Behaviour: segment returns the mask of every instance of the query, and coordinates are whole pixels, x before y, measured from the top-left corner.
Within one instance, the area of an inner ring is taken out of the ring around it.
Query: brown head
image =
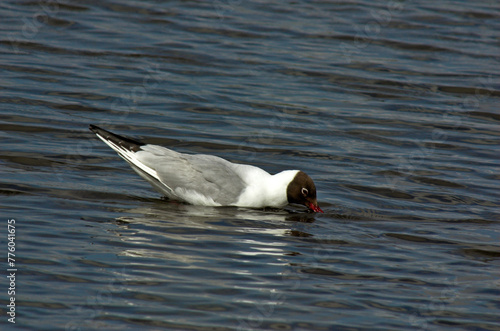
[[[315,212],[323,212],[317,203],[316,193],[316,189],[315,185],[313,181],[305,172],[299,171],[294,178],[289,184],[287,188],[287,198],[289,203],[295,203],[304,205],[310,209]]]

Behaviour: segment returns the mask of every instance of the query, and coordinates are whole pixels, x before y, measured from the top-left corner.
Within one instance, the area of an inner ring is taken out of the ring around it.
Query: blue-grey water
[[[500,108],[500,4],[496,1],[292,1],[276,2],[229,0],[201,1],[132,1],[13,0],[0,2],[0,227],[3,279],[0,283],[0,330],[500,330],[500,217]],[[308,213],[302,206],[260,210],[192,206],[164,200],[120,158],[88,130],[89,123],[150,143],[165,145],[182,152],[215,154],[235,162],[257,165],[272,173],[287,169],[302,169],[315,180],[323,214]],[[7,265],[8,243],[15,246],[14,265]],[[15,239],[8,239],[8,220],[15,219]],[[8,294],[12,266],[15,270],[14,295]],[[15,320],[7,304],[15,298]]]

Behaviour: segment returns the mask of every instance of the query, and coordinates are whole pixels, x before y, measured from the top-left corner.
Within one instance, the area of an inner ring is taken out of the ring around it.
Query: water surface
[[[116,1],[84,2],[4,1],[0,7],[0,132],[2,140],[0,193],[3,224],[0,244],[7,253],[7,219],[16,219],[16,326],[7,321],[7,281],[2,281],[0,328],[24,330],[236,330],[388,330],[499,330],[499,199],[500,7],[495,1],[419,1],[287,2],[276,4],[240,1]],[[272,173],[291,168],[303,169],[315,180],[323,214],[313,214],[296,205],[280,209],[210,208],[165,201],[122,160],[87,129],[90,123],[151,143],[164,145],[183,152],[214,154],[235,162],[257,165]]]

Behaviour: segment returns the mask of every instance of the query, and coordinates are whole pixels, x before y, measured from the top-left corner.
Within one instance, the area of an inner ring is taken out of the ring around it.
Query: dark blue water
[[[500,126],[500,5],[494,1],[358,1],[337,3],[300,1],[274,3],[225,0],[207,1],[3,1],[0,5],[0,170],[1,250],[4,257],[0,302],[0,329],[5,330],[357,330],[500,330],[499,160]],[[89,122],[130,137],[186,152],[215,154],[235,162],[257,165],[272,173],[287,169],[302,169],[315,180],[323,214],[308,213],[299,206],[260,210],[192,206],[163,200],[112,151],[87,130]],[[14,242],[15,295],[8,294],[8,242]],[[15,219],[15,239],[8,239],[8,220]],[[10,299],[15,298],[15,325],[9,321]]]

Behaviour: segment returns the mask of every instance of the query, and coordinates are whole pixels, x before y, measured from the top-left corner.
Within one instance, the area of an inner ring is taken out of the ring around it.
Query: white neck
[[[288,204],[287,195],[287,188],[289,184],[295,177],[299,170],[286,170],[271,176],[261,176],[253,181],[252,185],[246,188],[244,192],[240,196],[236,205],[257,208],[262,208],[267,206],[274,207],[282,207]]]

